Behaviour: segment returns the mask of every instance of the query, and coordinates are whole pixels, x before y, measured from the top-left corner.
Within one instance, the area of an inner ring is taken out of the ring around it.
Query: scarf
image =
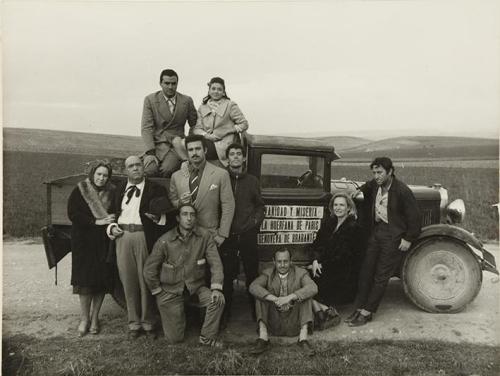
[[[98,191],[92,184],[88,178],[85,179],[77,184],[79,189],[82,196],[89,207],[93,215],[97,219],[101,219],[106,217],[109,215],[108,210],[110,209],[112,197],[111,196],[111,191],[115,188],[112,184],[108,183],[103,189]]]

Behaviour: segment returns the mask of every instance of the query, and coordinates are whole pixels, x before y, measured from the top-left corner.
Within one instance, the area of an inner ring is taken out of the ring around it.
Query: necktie
[[[189,182],[189,186],[191,194],[191,202],[195,202],[198,191],[199,185],[199,181],[198,170],[194,168],[190,174]]]
[[[127,200],[125,204],[127,204],[128,205],[135,191],[136,194],[136,197],[139,197],[141,192],[139,188],[138,189],[136,185],[131,185],[131,186],[127,188]]]
[[[167,103],[169,107],[169,111],[170,109],[171,114],[173,114],[175,109],[175,105],[173,101],[174,100],[169,99],[168,98]]]

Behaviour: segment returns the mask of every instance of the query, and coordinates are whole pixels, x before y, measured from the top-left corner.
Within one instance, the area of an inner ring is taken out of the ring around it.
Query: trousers
[[[142,329],[148,331],[152,330],[155,322],[153,307],[153,298],[147,287],[143,277],[143,269],[148,253],[144,232],[140,231],[134,232],[125,231],[123,235],[116,239],[116,253],[119,276],[123,286],[125,295],[127,310],[129,330],[137,330]]]
[[[404,253],[398,249],[400,241],[392,238],[389,225],[383,222],[376,224],[369,238],[367,247],[360,271],[358,285],[358,292],[355,301],[355,307],[358,309],[364,309],[370,312],[376,312],[385,292],[386,287],[390,279],[397,271],[401,264]]]
[[[296,302],[289,310],[284,312],[278,311],[274,303],[268,301],[257,299],[256,302],[256,310],[257,322],[262,321],[266,326],[271,334],[277,336],[297,336],[300,332],[301,327],[305,325],[313,322],[313,316],[312,299],[307,299],[301,302]]]
[[[232,235],[223,242],[219,252],[223,266],[224,276],[223,291],[226,303],[224,315],[227,317],[230,313],[234,288],[233,287],[233,282],[237,277],[239,272],[240,258],[242,262],[245,275],[245,283],[249,302],[253,318],[254,316],[255,299],[248,291],[249,286],[254,279],[258,277],[258,269],[259,263],[257,249],[257,230],[253,229],[244,233],[236,235]]]
[[[155,159],[151,156],[146,155],[143,160],[144,164],[144,171],[147,176],[153,177],[157,176],[159,177],[170,178],[173,172],[177,171],[180,168],[182,160],[179,155],[175,150],[173,146],[168,145],[164,143],[156,144],[156,156],[158,159],[159,163],[157,164]]]
[[[181,342],[184,338],[185,327],[186,325],[184,305],[187,299],[193,299],[194,296],[190,296],[186,288],[183,294],[179,295],[164,291],[156,295],[156,300],[161,317],[164,334],[168,342],[173,343]],[[224,305],[219,306],[211,301],[211,290],[206,287],[202,286],[197,291],[195,295],[198,297],[199,302],[202,307],[206,307],[206,311],[204,320],[200,334],[205,337],[211,339],[215,338],[218,332],[220,320],[224,309]]]

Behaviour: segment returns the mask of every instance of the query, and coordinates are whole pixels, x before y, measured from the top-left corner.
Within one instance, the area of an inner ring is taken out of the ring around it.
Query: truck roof
[[[318,139],[294,137],[259,135],[252,135],[247,133],[245,136],[248,146],[252,148],[262,148],[289,151],[289,150],[310,152],[313,151],[326,153],[330,154],[332,160],[340,159],[341,157],[335,151],[335,149],[331,142]]]

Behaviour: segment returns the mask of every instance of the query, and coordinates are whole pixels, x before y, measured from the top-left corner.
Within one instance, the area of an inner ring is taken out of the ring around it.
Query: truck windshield
[[[285,188],[306,189],[323,190],[323,181],[325,161],[323,157],[315,156],[289,155],[277,154],[263,154],[261,158],[261,184],[262,188]]]

